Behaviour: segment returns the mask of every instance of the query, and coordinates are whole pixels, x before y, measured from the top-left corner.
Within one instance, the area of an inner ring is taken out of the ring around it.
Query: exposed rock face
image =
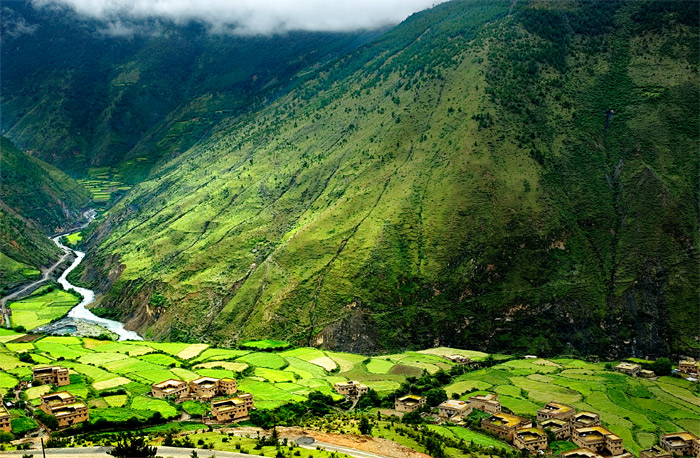
[[[313,338],[311,343],[315,346],[338,351],[344,351],[363,354],[371,354],[375,353],[380,349],[378,345],[378,338],[375,329],[375,325],[372,320],[370,315],[360,309],[356,309],[351,311],[348,315],[338,321],[325,326],[321,332]]]

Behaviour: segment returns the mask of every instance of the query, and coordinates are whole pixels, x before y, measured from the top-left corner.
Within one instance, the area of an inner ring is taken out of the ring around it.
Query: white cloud
[[[241,34],[268,34],[294,30],[315,31],[346,31],[360,29],[371,29],[400,22],[414,12],[427,8],[445,0],[31,0],[36,7],[63,5],[86,17],[101,20],[121,29],[123,21],[158,20],[169,20],[180,24],[193,20],[204,22],[215,32],[229,31]]]

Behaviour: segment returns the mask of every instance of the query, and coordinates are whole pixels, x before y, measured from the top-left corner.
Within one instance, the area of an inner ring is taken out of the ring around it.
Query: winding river
[[[67,268],[59,278],[58,281],[64,289],[68,290],[72,289],[83,296],[83,300],[68,312],[68,317],[85,321],[98,325],[118,335],[120,340],[144,340],[135,332],[124,329],[124,324],[120,322],[98,317],[85,307],[95,301],[95,294],[92,290],[73,285],[67,280],[67,276],[81,263],[85,256],[85,253],[73,249],[62,244],[60,241],[61,236],[57,236],[51,239],[54,243],[66,253],[73,252],[76,257],[72,264]]]

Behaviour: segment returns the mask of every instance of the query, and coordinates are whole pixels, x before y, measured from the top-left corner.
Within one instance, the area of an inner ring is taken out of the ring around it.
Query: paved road
[[[84,447],[80,448],[70,448],[46,449],[46,458],[114,458],[106,452],[112,447]],[[193,449],[186,448],[164,447],[157,447],[157,456],[177,458],[190,458]],[[213,450],[194,449],[200,458],[208,458],[214,455],[218,458],[249,458],[253,455]],[[0,456],[5,457],[20,457],[24,454],[30,454],[37,458],[42,458],[42,450],[29,450],[27,451],[22,451],[0,452]]]
[[[46,449],[46,458],[114,458],[106,452],[112,447],[82,447],[78,448],[68,448]],[[334,451],[346,454],[356,458],[386,458],[385,456],[363,451],[321,442],[316,442],[315,444],[301,447],[311,450],[315,450],[317,446],[328,451]],[[193,449],[161,446],[157,448],[157,455],[167,458],[190,458]],[[254,455],[213,450],[194,449],[200,458],[208,458],[214,455],[218,458],[249,458]],[[36,458],[42,458],[42,450],[27,450],[25,451],[18,451],[0,452],[0,457],[9,457],[16,458],[26,454],[32,455]]]
[[[301,447],[312,450],[316,449],[316,447],[329,451],[335,451],[340,453],[344,453],[353,457],[360,458],[388,458],[384,455],[380,455],[375,453],[354,449],[347,447],[332,444],[318,441],[317,440],[314,444],[310,445],[299,445]]]

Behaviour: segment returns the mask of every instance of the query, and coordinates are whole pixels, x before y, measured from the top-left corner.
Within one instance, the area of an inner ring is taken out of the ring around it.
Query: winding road
[[[50,238],[64,253],[56,263],[44,271],[40,279],[25,286],[19,290],[0,299],[0,306],[6,327],[10,328],[11,324],[9,311],[6,306],[7,301],[17,298],[31,289],[48,280],[49,276],[72,254],[76,257],[73,262],[61,275],[57,281],[65,290],[73,290],[80,294],[83,298],[79,304],[69,311],[68,317],[81,320],[95,324],[117,334],[120,340],[143,340],[141,336],[133,331],[126,330],[123,323],[99,317],[93,314],[86,306],[95,301],[95,292],[89,289],[75,286],[68,281],[67,277],[84,259],[85,253],[73,249],[62,244],[61,237],[70,235],[83,229],[95,218],[96,214],[94,210],[89,210],[83,215],[88,219],[86,223],[73,230]]]

